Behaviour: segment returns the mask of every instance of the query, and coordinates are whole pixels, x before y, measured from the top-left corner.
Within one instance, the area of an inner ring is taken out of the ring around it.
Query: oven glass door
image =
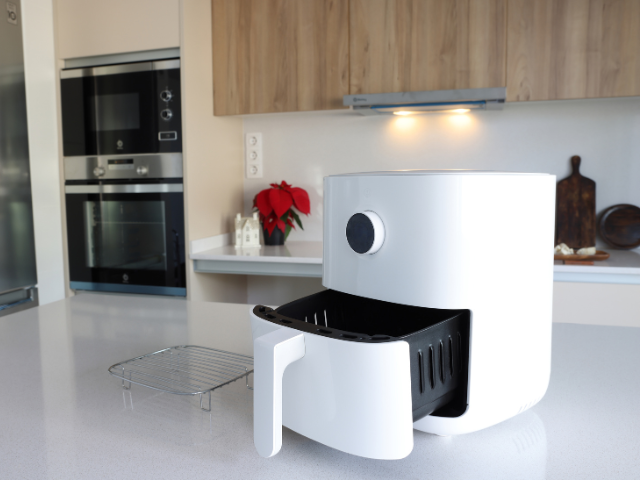
[[[181,184],[152,184],[126,185],[75,185],[66,187],[68,238],[71,287],[75,289],[186,296],[183,196]]]
[[[180,69],[176,68],[164,70],[151,70],[103,75],[88,75],[61,79],[61,95],[64,157],[83,156],[177,152],[182,151],[180,103]]]

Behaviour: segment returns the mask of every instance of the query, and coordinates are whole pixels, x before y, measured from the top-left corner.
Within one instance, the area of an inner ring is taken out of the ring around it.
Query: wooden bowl
[[[621,249],[632,249],[640,246],[640,209],[636,206],[628,204],[619,204],[607,208],[602,214],[598,223],[598,232],[608,245]]]

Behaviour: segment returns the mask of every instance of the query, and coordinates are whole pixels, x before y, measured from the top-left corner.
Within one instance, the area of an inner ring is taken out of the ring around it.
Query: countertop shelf
[[[610,254],[610,258],[606,260],[594,262],[594,265],[564,265],[559,261],[554,262],[554,281],[563,282],[600,283],[629,284],[640,284],[640,253],[636,251],[627,251],[608,249],[604,249]]]
[[[310,242],[292,241],[283,246],[266,246],[251,248],[237,248],[231,244],[190,254],[190,258],[194,261],[195,272],[241,274],[310,277],[322,278],[322,242]]]
[[[282,246],[264,246],[257,248],[236,248],[232,245],[219,246],[192,253],[190,257],[194,262],[195,272],[261,275],[310,277],[322,278],[322,257],[323,253],[322,242],[291,241]],[[605,249],[611,255],[608,260],[596,262],[592,265],[564,265],[556,260],[554,266],[554,282],[565,282],[631,284],[640,285],[640,252]]]

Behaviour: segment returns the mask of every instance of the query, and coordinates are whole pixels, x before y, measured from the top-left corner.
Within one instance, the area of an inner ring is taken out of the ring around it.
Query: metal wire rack
[[[133,383],[164,392],[181,395],[200,395],[200,409],[207,411],[211,411],[211,391],[245,377],[247,389],[253,390],[248,381],[248,375],[253,372],[253,357],[210,348],[189,345],[171,347],[112,365],[108,370],[110,374],[122,380],[122,387],[128,391]],[[203,405],[203,395],[208,395],[208,408]]]

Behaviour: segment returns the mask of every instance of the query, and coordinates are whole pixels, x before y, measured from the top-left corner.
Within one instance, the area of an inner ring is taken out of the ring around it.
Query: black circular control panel
[[[349,245],[356,253],[363,254],[369,251],[373,245],[375,238],[375,231],[372,221],[367,216],[362,213],[356,213],[348,221],[346,229],[346,234]]]

